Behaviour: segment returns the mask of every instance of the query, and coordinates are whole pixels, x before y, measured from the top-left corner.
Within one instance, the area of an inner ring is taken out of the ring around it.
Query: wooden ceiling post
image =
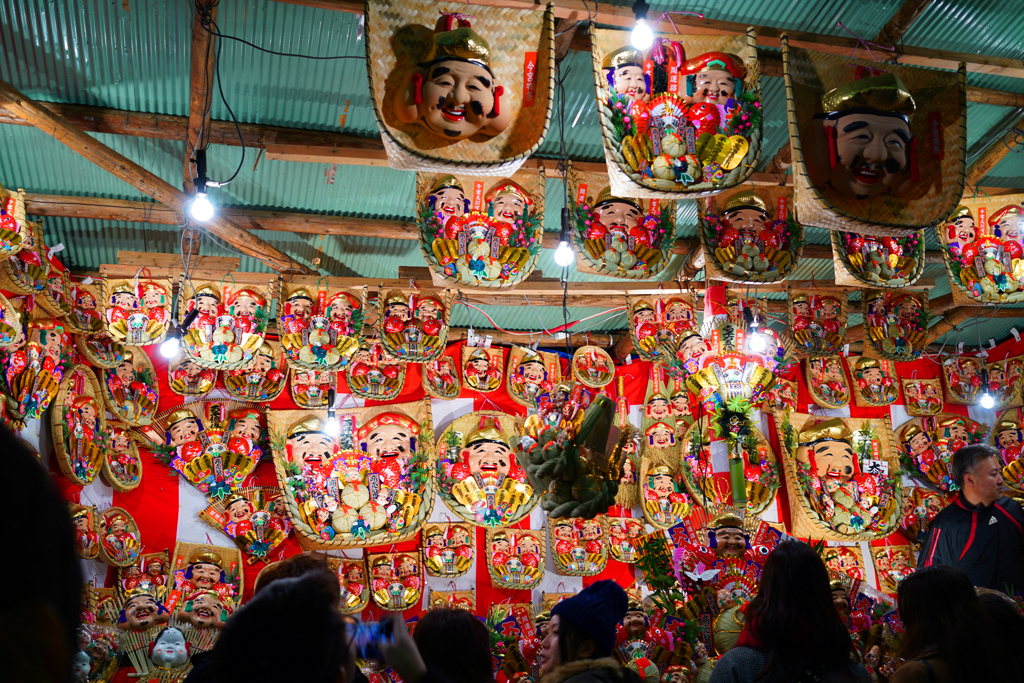
[[[193,19],[192,38],[189,115],[187,124],[184,167],[184,189],[190,195],[195,193],[194,179],[197,175],[193,158],[196,150],[205,149],[208,143],[213,81],[215,76],[215,38],[209,30],[203,26],[202,12],[196,11]],[[217,6],[214,0],[195,0],[196,9],[203,8],[212,22],[216,20]]]
[[[0,80],[0,106],[29,121],[38,128],[94,163],[175,211],[182,212],[189,196],[134,162],[58,117],[5,82]],[[306,267],[247,231],[222,217],[217,216],[200,225],[205,229],[243,253],[263,261],[276,270],[283,272],[309,272]]]

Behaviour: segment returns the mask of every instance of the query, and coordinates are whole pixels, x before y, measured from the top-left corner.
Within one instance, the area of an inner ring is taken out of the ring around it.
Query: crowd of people
[[[496,683],[495,663],[502,653],[494,648],[494,632],[470,611],[448,608],[429,609],[410,630],[399,612],[374,625],[340,613],[340,584],[324,556],[301,554],[265,567],[256,580],[254,597],[229,618],[212,649],[193,655],[186,683],[242,683],[289,680],[307,683],[364,683],[367,677],[356,665],[371,658],[388,667],[404,683]],[[951,470],[962,492],[956,502],[937,516],[922,549],[921,567],[898,585],[897,612],[902,625],[897,667],[887,683],[933,683],[1020,680],[1024,665],[1024,618],[1018,603],[997,588],[1014,594],[1022,567],[1021,508],[1000,494],[997,450],[977,445],[956,452]],[[794,538],[780,543],[766,559],[756,597],[742,607],[738,640],[711,666],[686,666],[686,678],[663,674],[662,683],[696,680],[714,683],[797,683],[826,682],[877,683],[882,680],[858,647],[833,600],[829,573],[818,549]],[[77,636],[80,571],[76,560],[71,518],[44,469],[10,434],[0,429],[0,446],[9,453],[7,473],[0,490],[15,509],[31,509],[47,534],[42,544],[29,524],[14,527],[11,548],[37,548],[35,569],[22,574],[18,590],[5,591],[0,599],[0,656],[7,680],[34,683],[70,681]],[[536,683],[641,683],[641,678],[616,646],[616,632],[632,607],[622,586],[605,579],[552,606],[537,656]]]

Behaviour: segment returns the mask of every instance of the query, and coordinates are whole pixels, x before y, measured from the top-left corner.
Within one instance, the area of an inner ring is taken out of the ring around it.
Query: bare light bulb
[[[164,342],[160,346],[160,352],[163,357],[169,359],[175,358],[178,355],[180,347],[180,341],[176,335],[171,335],[166,338]]]
[[[325,426],[325,432],[330,436],[335,437],[339,435],[341,431],[340,424],[339,420],[333,416],[329,417]]]
[[[190,214],[196,221],[204,222],[212,218],[214,214],[214,207],[205,192],[198,192],[193,199],[190,209]]]
[[[748,348],[755,353],[763,353],[767,347],[765,336],[759,333],[756,328],[753,328],[748,339]]]
[[[654,39],[654,34],[652,30],[645,19],[637,19],[631,34],[631,43],[633,47],[639,50],[647,50],[653,45]]]
[[[566,267],[572,264],[574,260],[574,254],[568,242],[563,240],[561,241],[554,254],[554,259],[556,264],[561,267]]]
[[[986,387],[983,392],[979,400],[980,406],[984,409],[988,410],[993,408],[995,404],[995,400],[993,396],[989,393],[988,387]]]

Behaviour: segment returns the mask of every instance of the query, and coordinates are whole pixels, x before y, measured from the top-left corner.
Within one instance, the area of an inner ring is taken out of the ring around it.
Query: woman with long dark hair
[[[413,633],[413,639],[428,670],[434,671],[450,683],[493,683],[491,644],[487,627],[471,612],[464,609],[436,608],[428,611],[421,617]]]
[[[863,666],[851,661],[852,645],[850,636],[833,603],[827,570],[818,553],[806,544],[798,541],[787,541],[775,548],[765,562],[758,594],[744,609],[745,625],[736,647],[725,653],[715,666],[710,683],[833,683],[870,683],[871,677]]]
[[[969,681],[1004,681],[995,665],[998,659],[991,656],[994,642],[990,624],[984,615],[978,598],[968,576],[960,570],[949,566],[938,565],[921,569],[902,580],[897,591],[897,608],[906,630],[901,643],[901,657],[905,662],[890,679],[890,683],[957,683]],[[1013,672],[1018,678],[1004,680],[1019,680],[1020,672]]]

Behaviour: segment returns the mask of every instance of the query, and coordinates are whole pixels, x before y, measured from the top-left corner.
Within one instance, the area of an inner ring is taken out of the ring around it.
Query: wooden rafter
[[[894,46],[899,42],[912,25],[928,8],[934,0],[905,0],[895,14],[878,33],[874,40],[878,43]]]
[[[182,212],[189,197],[154,174],[73,126],[21,93],[5,82],[0,81],[0,106],[26,120],[89,160],[175,211]],[[279,271],[309,272],[307,268],[254,235],[222,217],[216,216],[201,225],[209,232],[244,253],[262,261]]]
[[[196,173],[193,157],[196,150],[206,148],[211,111],[212,89],[214,76],[215,52],[214,37],[202,24],[203,19],[198,11],[193,16],[189,114],[187,122],[184,168],[184,188],[190,195],[195,192],[194,180]],[[202,6],[215,22],[218,7],[215,0],[195,0],[196,8]]]
[[[1001,134],[988,147],[967,169],[967,184],[972,187],[980,183],[981,179],[991,171],[1004,157],[1018,145],[1016,135],[1006,138]],[[1021,128],[1024,124],[1024,117],[1020,117],[1011,128]]]

